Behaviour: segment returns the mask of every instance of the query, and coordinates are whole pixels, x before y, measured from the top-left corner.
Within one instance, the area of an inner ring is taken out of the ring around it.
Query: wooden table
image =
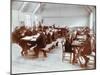
[[[77,62],[77,61],[79,58],[81,51],[81,50],[84,45],[83,46],[84,42],[78,40],[74,40],[72,43],[73,53],[73,57],[72,64],[78,63]]]
[[[30,48],[36,46],[37,44],[37,38],[41,35],[39,34],[31,36],[26,36],[21,39],[23,41],[26,43],[27,43],[27,44]],[[34,48],[35,54],[35,56],[38,57],[40,51],[42,51],[44,55],[44,57],[48,56],[46,55],[46,51],[41,48],[36,47]]]

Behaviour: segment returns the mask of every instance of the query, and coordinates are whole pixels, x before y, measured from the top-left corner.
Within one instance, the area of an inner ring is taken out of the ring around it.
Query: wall
[[[94,8],[90,14],[90,28],[94,31],[92,32],[96,32],[96,8]]]
[[[27,13],[23,13],[19,11],[15,10],[12,10],[12,31],[13,31],[15,27],[21,25],[21,22],[24,22],[25,25],[31,26],[32,24],[32,19],[31,15]]]
[[[73,26],[84,26],[89,25],[89,14],[85,7],[86,6],[82,6],[72,5],[68,6],[61,8],[63,7],[57,7],[59,6],[56,7],[52,5],[54,4],[50,5],[50,7],[45,8],[45,9],[41,14],[42,17],[44,21],[44,24],[49,25],[51,25],[55,24],[59,26],[63,25],[67,25],[72,27]]]
[[[12,32],[14,28],[18,25],[19,25],[18,15],[18,11],[14,10],[12,10]]]
[[[46,18],[42,18],[44,19],[44,24],[47,25],[51,25],[55,24],[59,26],[63,25],[72,26],[70,27],[77,26],[84,26],[89,25],[89,17],[87,16],[75,16],[71,17],[72,16],[68,17],[63,17],[51,18],[53,17],[49,18],[50,17]]]

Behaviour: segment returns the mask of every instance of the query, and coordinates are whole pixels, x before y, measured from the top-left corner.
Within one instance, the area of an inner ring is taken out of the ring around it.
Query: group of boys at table
[[[76,30],[71,31],[67,28],[58,28],[54,26],[43,26],[39,25],[36,29],[36,27],[31,27],[29,28],[25,26],[20,26],[16,27],[14,31],[12,33],[12,42],[15,43],[19,44],[22,48],[21,55],[23,56],[28,54],[28,50],[33,50],[35,52],[34,55],[34,56],[38,57],[39,56],[39,52],[42,51],[45,58],[46,56],[47,58],[47,52],[49,52],[55,48],[57,45],[58,47],[58,43],[57,39],[60,38],[64,37],[63,38],[65,39],[64,44],[65,52],[73,53],[73,58],[72,62],[73,64],[77,63],[78,60],[81,64],[80,66],[82,67],[84,66],[86,67],[89,60],[90,59],[86,56],[91,54],[91,52],[94,52],[94,54],[96,49],[95,46],[95,36],[94,34],[90,34],[90,30],[89,27],[86,27],[80,28]],[[81,61],[82,57],[84,60],[85,64],[83,65]],[[91,42],[92,39],[92,44]]]

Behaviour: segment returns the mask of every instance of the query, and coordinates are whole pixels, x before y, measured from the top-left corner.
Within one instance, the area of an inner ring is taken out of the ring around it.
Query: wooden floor
[[[54,48],[51,52],[46,55],[48,55],[45,59],[42,55],[41,53],[39,56],[39,58],[27,57],[22,57],[20,54],[21,49],[20,51],[21,48],[17,45],[16,44],[12,44],[12,71],[13,75],[15,73],[25,73],[36,72],[40,72],[55,71],[60,71],[67,70],[65,71],[70,70],[81,70],[85,68],[82,68],[78,65],[80,64],[77,64],[73,65],[68,62],[70,61],[63,61],[62,63],[62,46],[60,42],[62,39],[58,39],[59,42],[58,47]],[[92,69],[93,68],[93,64],[91,67],[91,64],[88,68],[88,69]]]

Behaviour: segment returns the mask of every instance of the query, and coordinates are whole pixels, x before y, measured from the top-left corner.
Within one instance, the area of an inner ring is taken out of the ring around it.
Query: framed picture
[[[11,51],[11,74],[21,74],[36,73],[55,72],[61,72],[85,70],[91,70],[96,69],[96,6],[92,5],[84,5],[74,4],[45,2],[28,1],[12,0],[11,3]]]

